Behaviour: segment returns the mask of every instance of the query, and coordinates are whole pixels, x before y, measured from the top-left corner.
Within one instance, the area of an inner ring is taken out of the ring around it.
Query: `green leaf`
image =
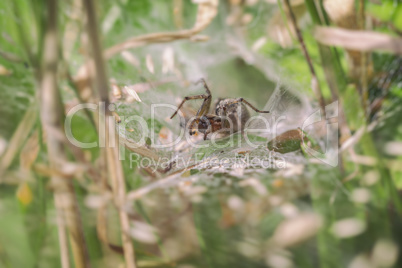
[[[398,4],[395,10],[393,18],[393,22],[395,27],[401,31],[402,31],[402,3],[398,3]]]
[[[368,2],[367,7],[367,12],[378,19],[382,21],[390,21],[392,18],[395,11],[394,1],[390,0],[387,1],[381,5],[371,4],[373,3]]]

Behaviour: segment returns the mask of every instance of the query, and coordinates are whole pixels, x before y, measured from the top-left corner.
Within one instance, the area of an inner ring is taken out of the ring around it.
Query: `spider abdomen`
[[[234,133],[243,130],[247,121],[249,120],[250,114],[246,106],[242,103],[237,102],[237,99],[223,99],[217,104],[215,109],[216,115],[222,118],[223,124],[223,128],[228,129],[228,131]]]

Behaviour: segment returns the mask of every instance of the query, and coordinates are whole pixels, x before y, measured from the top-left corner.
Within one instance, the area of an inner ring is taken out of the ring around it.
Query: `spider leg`
[[[259,113],[270,113],[270,111],[265,111],[259,110],[256,108],[251,104],[249,102],[242,98],[239,98],[237,99],[233,102],[231,103],[243,103],[245,104],[255,111]]]
[[[201,82],[206,90],[206,92],[208,97],[204,99],[204,101],[201,106],[196,115],[197,119],[198,118],[204,115],[205,115],[209,112],[211,104],[212,98],[212,96],[206,81],[202,78],[195,83],[197,84]]]
[[[210,95],[202,94],[201,95],[189,96],[185,97],[178,107],[174,114],[172,115],[170,119],[172,119],[178,112],[186,101],[190,100],[203,99],[204,99],[204,103],[205,101]]]
[[[209,128],[205,131],[204,136],[204,138],[202,139],[206,140],[208,134],[211,133],[211,129]]]
[[[202,83],[204,87],[205,88],[208,95],[211,95],[211,93],[207,84],[204,78],[202,78],[195,83],[196,84]]]
[[[170,119],[171,119],[175,116],[186,101],[191,100],[200,99],[204,99],[204,100],[201,106],[196,115],[196,119],[208,113],[210,108],[212,97],[211,93],[204,79],[203,78],[196,82],[196,84],[200,83],[204,83],[203,84],[207,94],[204,94],[192,96],[188,96],[184,98],[184,99],[178,107],[174,114],[172,115]]]

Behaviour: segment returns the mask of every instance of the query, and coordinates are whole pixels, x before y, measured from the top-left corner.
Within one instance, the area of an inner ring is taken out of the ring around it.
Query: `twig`
[[[45,36],[43,66],[40,83],[41,87],[41,116],[43,127],[47,134],[47,141],[49,160],[51,168],[63,170],[63,165],[66,160],[62,141],[58,135],[62,131],[63,121],[63,115],[60,94],[57,88],[58,43],[57,36],[57,1],[48,1],[48,14],[47,28]],[[57,175],[53,175],[51,178],[52,185],[55,191],[55,204],[59,215],[62,219],[59,223],[60,244],[64,241],[64,245],[60,247],[63,265],[68,265],[65,259],[69,256],[65,239],[63,235],[65,225],[69,233],[70,241],[74,259],[75,267],[79,268],[84,267],[89,267],[89,258],[83,233],[81,221],[73,186],[71,180],[67,180]]]
[[[290,15],[291,21],[296,32],[297,37],[302,49],[302,51],[305,57],[309,67],[312,77],[312,89],[314,93],[318,99],[322,113],[325,117],[325,102],[315,71],[312,61],[309,54],[307,50],[300,30],[297,24],[297,22],[294,14],[291,8],[291,6],[289,0],[285,0],[285,3]]]
[[[169,32],[153,33],[131,38],[127,40],[122,43],[115,45],[109,48],[104,51],[104,56],[107,60],[112,57],[118,53],[128,49],[143,46],[152,43],[165,43],[185,39],[189,39],[201,31],[203,29],[196,28],[194,29],[177,31],[175,32]]]
[[[109,100],[108,93],[108,82],[99,38],[94,4],[92,0],[84,0],[84,8],[86,12],[88,21],[87,30],[89,37],[89,42],[91,47],[94,66],[95,76],[93,80],[94,84],[94,92],[105,105],[106,109],[106,114],[101,113],[98,124],[106,127],[106,132],[104,137],[100,137],[105,139],[106,147],[102,150],[103,157],[106,153],[107,167],[107,171],[112,183],[114,198],[119,210],[120,223],[122,231],[122,242],[124,251],[124,255],[127,268],[136,268],[135,255],[133,244],[129,235],[130,228],[129,223],[129,217],[123,207],[126,199],[126,193],[124,176],[121,163],[118,158],[118,146],[116,131],[113,124],[113,129],[108,125],[105,124],[105,115],[110,115],[110,111],[108,109]],[[109,134],[114,135],[114,144],[110,144]]]

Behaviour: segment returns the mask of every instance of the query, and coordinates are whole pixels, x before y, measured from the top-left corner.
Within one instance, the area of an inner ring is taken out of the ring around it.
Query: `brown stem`
[[[60,95],[57,85],[58,50],[57,29],[57,0],[48,0],[48,17],[46,34],[45,35],[43,64],[40,77],[41,95],[41,116],[43,127],[47,135],[47,144],[50,167],[56,170],[63,170],[63,165],[66,163],[65,152],[62,139],[63,133],[63,114]],[[68,231],[75,265],[78,268],[90,266],[88,254],[85,241],[79,212],[72,181],[64,178],[58,175],[52,175],[51,181],[54,192],[55,204],[58,214],[61,219],[59,223],[63,223],[64,226],[59,225],[60,243],[64,242],[60,249],[61,250],[62,262],[63,268],[69,264],[66,260],[69,256],[65,239],[63,235],[65,226]]]
[[[100,139],[104,138],[105,143],[105,147],[102,151],[103,157],[106,158],[107,168],[107,173],[110,179],[113,190],[114,199],[119,211],[120,223],[122,231],[122,240],[126,265],[129,268],[136,268],[135,255],[133,244],[129,235],[130,228],[129,223],[129,217],[123,207],[126,199],[126,193],[124,175],[121,163],[118,158],[118,147],[119,145],[114,124],[109,125],[105,119],[110,117],[111,114],[108,108],[109,103],[108,88],[108,82],[98,30],[94,4],[92,0],[84,0],[84,8],[86,12],[88,21],[87,26],[87,31],[89,38],[89,43],[92,54],[94,75],[93,76],[94,88],[93,92],[97,95],[102,102],[105,108],[105,114],[101,111],[98,126],[106,126],[106,130],[104,134],[100,131]],[[110,141],[109,136],[112,135],[114,139]]]
[[[325,117],[325,102],[315,71],[312,61],[309,54],[307,50],[300,30],[297,24],[297,22],[294,14],[291,7],[289,0],[285,0],[285,3],[290,15],[291,21],[294,28],[296,32],[298,40],[301,46],[302,50],[302,51],[307,62],[312,76],[312,89],[317,98],[318,98],[321,110],[322,110],[322,113]]]

